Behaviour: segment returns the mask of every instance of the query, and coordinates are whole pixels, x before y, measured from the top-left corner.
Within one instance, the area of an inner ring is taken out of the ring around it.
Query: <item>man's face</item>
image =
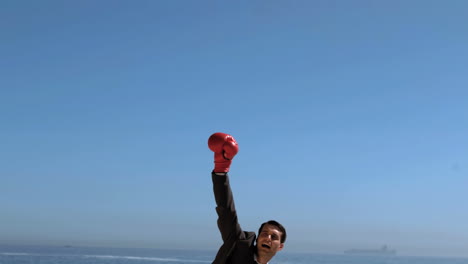
[[[257,249],[259,253],[265,253],[274,254],[284,248],[284,243],[281,243],[281,239],[282,233],[275,226],[267,224],[265,224],[259,234],[257,240]]]

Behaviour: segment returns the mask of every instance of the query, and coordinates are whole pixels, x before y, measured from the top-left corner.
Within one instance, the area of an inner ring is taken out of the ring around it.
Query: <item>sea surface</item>
[[[176,250],[146,249],[104,248],[80,247],[72,247],[68,246],[60,247],[32,246],[0,246],[0,264],[111,264],[202,264],[211,263],[216,252],[210,251]],[[468,264],[468,259],[459,258],[425,257],[389,256],[364,256],[321,254],[313,254],[280,252],[269,264]]]

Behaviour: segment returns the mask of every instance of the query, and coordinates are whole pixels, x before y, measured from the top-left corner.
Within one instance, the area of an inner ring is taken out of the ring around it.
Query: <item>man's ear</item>
[[[279,246],[277,251],[281,251],[284,247],[284,243],[281,243],[280,246]]]

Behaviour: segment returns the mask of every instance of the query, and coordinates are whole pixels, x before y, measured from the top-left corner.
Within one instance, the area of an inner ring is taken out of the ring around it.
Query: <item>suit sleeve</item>
[[[229,242],[227,241],[233,242],[241,239],[245,239],[245,235],[241,228],[239,224],[234,202],[232,191],[230,187],[228,175],[217,175],[214,173],[212,173],[213,189],[217,207],[216,206],[216,211],[218,215],[217,223],[224,243]]]

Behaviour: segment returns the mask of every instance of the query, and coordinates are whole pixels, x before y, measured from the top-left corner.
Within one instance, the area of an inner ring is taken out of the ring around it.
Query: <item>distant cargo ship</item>
[[[345,254],[359,255],[363,255],[382,256],[392,256],[396,255],[396,250],[391,250],[385,245],[378,249],[352,249],[344,251]]]

